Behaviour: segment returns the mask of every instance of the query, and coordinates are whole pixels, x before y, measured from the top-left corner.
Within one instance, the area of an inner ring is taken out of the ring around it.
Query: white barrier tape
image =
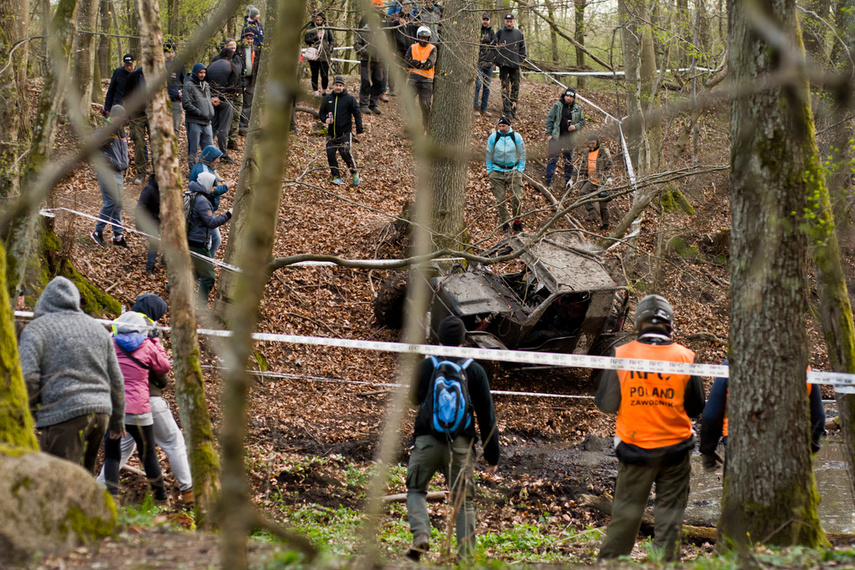
[[[579,76],[602,77],[623,77],[626,73],[623,71],[617,71],[613,72],[605,71],[575,72],[558,72],[552,71],[548,72],[542,71],[529,71],[522,74],[547,74],[557,76]],[[668,73],[694,71],[713,72],[714,70],[707,68],[698,67],[694,68],[681,68],[676,70],[666,69],[665,72]]]
[[[729,368],[725,365],[719,365],[622,358],[576,354],[554,353],[457,347],[348,339],[267,333],[252,333],[252,339],[260,341],[274,342],[397,353],[412,353],[426,356],[435,355],[546,366],[612,370],[630,370],[638,372],[703,376],[708,377],[729,377]],[[838,386],[855,386],[855,374],[809,371],[807,375],[808,383]],[[230,330],[198,329],[197,334],[224,338],[232,335]],[[15,316],[32,316],[30,312],[16,311]],[[106,325],[112,326],[115,321],[95,319]],[[149,327],[169,331],[169,327]]]

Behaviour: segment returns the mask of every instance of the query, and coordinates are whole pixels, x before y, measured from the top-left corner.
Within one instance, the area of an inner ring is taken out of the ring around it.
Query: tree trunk
[[[35,434],[34,422],[29,410],[29,399],[20,364],[12,309],[13,305],[8,295],[5,281],[6,271],[6,260],[5,249],[0,244],[0,454],[5,453],[9,447],[37,451],[39,447]]]
[[[630,118],[627,124],[626,137],[631,152],[638,148],[640,136],[641,123],[639,119],[641,112],[639,101],[639,68],[638,64],[639,50],[638,22],[633,16],[637,9],[637,5],[640,0],[618,0],[618,21],[621,30],[620,34],[621,38],[622,52],[625,74],[626,98],[626,113]],[[633,116],[637,120],[632,120]]]
[[[657,70],[656,53],[654,43],[654,30],[652,26],[644,22],[639,25],[640,38],[638,71],[639,75],[639,100],[641,112],[639,116],[641,122],[640,145],[638,151],[638,170],[641,177],[658,171],[661,139],[661,119],[651,117],[652,112],[657,110]],[[639,2],[641,10],[640,17],[644,20],[650,20],[650,14],[645,1]]]
[[[807,11],[801,14],[802,18],[801,28],[806,52],[814,61],[823,66],[827,66],[830,62],[826,53],[827,45],[826,36],[831,31],[824,22],[819,19],[820,17],[827,22],[830,14],[831,0],[807,0],[805,7]]]
[[[128,52],[132,54],[138,61],[140,58],[141,49],[140,26],[140,20],[138,12],[135,6],[137,0],[128,0],[127,4],[128,10],[128,35],[131,36],[128,40]]]
[[[443,28],[443,43],[438,62],[429,129],[431,143],[437,147],[432,159],[430,180],[433,196],[432,222],[431,227],[434,232],[434,244],[437,249],[448,247],[458,249],[464,247],[464,226],[465,196],[472,125],[471,99],[469,95],[474,89],[474,74],[478,52],[476,6],[469,0],[451,0],[445,4],[446,24]]]
[[[210,515],[219,491],[219,463],[199,359],[200,352],[196,328],[196,319],[194,285],[184,217],[178,141],[173,129],[171,106],[165,89],[159,89],[149,102],[150,113],[149,117],[154,168],[160,189],[161,200],[160,213],[162,224],[161,229],[170,287],[170,316],[174,354],[174,370],[176,382],[176,398],[187,442],[194,489],[197,528],[209,528],[212,522]],[[139,0],[143,69],[147,78],[164,74],[163,40],[158,1],[153,0]]]
[[[99,73],[101,78],[107,78],[111,77],[112,71],[112,61],[111,52],[112,38],[108,35],[104,35],[99,38],[97,62]],[[100,0],[100,30],[105,34],[110,34],[112,26],[112,5],[110,0]],[[93,102],[98,102],[102,101],[103,94],[99,86],[97,94],[93,92]]]
[[[80,95],[79,104],[79,112],[84,117],[91,117],[91,107],[90,103],[93,99],[93,71],[95,63],[96,48],[98,37],[94,32],[98,29],[99,18],[100,0],[80,0],[80,7],[78,15],[78,26],[80,31],[76,36],[74,44],[74,57],[73,61],[74,77]]]
[[[792,84],[742,96],[732,102],[731,197],[732,206],[730,368],[728,459],[719,526],[720,544],[731,544],[741,550],[756,543],[816,546],[827,542],[816,512],[819,499],[811,464],[805,370],[808,365],[808,342],[804,322],[807,309],[806,284],[807,237],[803,229],[807,204],[806,161],[810,116],[807,81],[803,71]],[[759,8],[760,2],[732,1],[729,5],[728,68],[737,85],[748,83],[777,70],[784,58],[754,32],[749,10]],[[799,50],[800,39],[794,0],[769,0],[762,8]]]
[[[230,249],[238,251],[238,260],[243,272],[236,276],[235,293],[235,310],[244,317],[233,321],[232,355],[229,360],[234,363],[226,374],[224,399],[224,425],[222,435],[223,465],[223,491],[219,511],[228,516],[223,522],[222,566],[226,568],[247,569],[247,537],[255,523],[256,516],[245,471],[246,410],[250,386],[245,364],[251,355],[253,343],[251,336],[255,328],[259,305],[267,280],[266,267],[271,258],[279,213],[283,174],[287,163],[291,111],[300,89],[297,73],[298,57],[283,57],[281,65],[268,66],[263,105],[254,106],[252,120],[258,115],[263,128],[258,136],[257,145],[260,167],[254,192],[245,194],[240,206],[245,210],[244,219],[252,220],[252,224],[245,226],[240,240]],[[268,24],[274,31],[270,35],[273,39],[271,53],[297,55],[303,38],[301,28],[287,23],[305,21],[305,3],[282,1],[271,6]]]
[[[550,37],[551,59],[553,64],[559,64],[558,39],[558,35],[554,29],[550,28]],[[551,0],[544,0],[548,15],[551,20],[555,21],[554,7]]]
[[[574,0],[574,36],[578,44],[575,49],[576,53],[576,66],[581,70],[586,69],[585,58],[585,51],[579,46],[584,46],[585,42],[585,26],[584,17],[587,4],[587,0]],[[580,90],[586,88],[586,79],[584,75],[577,78],[577,86]]]
[[[180,4],[179,0],[170,0],[170,8],[168,28],[168,34],[173,40],[181,35],[180,22]]]
[[[29,24],[28,16],[29,12],[28,0],[0,0],[0,63],[6,69],[0,73],[0,140],[0,196],[7,198],[16,196],[20,193],[21,160],[30,137],[27,102],[26,97],[28,50],[27,44],[18,45],[14,52],[10,53],[17,43],[23,41],[27,36]]]
[[[77,0],[60,0],[57,5],[51,25],[53,41],[57,44],[60,57],[52,57],[50,71],[45,80],[39,100],[37,115],[26,161],[21,177],[21,195],[28,193],[29,185],[33,183],[49,159],[66,90],[69,73],[71,48],[76,31],[78,4]],[[29,209],[28,214],[12,221],[4,238],[4,243],[7,253],[7,285],[11,297],[15,298],[23,282],[28,257],[31,253],[39,205],[37,201]]]

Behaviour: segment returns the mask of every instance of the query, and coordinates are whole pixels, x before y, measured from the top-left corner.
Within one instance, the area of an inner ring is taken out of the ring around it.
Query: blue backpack
[[[448,360],[440,360],[434,356],[430,356],[434,369],[430,380],[428,393],[423,405],[426,411],[432,431],[436,437],[450,441],[462,433],[472,422],[471,404],[466,373],[466,368],[474,361],[470,358],[461,364]]]

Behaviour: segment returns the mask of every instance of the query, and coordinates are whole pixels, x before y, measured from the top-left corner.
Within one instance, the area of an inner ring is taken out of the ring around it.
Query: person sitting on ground
[[[113,105],[102,129],[110,128],[114,122],[120,125],[119,129],[106,140],[101,152],[107,163],[107,170],[100,168],[96,168],[96,175],[99,183],[103,205],[98,217],[95,228],[89,236],[98,246],[107,247],[103,235],[103,229],[110,223],[113,234],[111,244],[125,248],[129,247],[123,236],[122,217],[122,205],[124,172],[129,168],[128,143],[123,126],[127,123],[127,115],[122,105]]]
[[[145,317],[136,312],[126,312],[115,321],[113,338],[116,353],[124,379],[126,400],[124,430],[111,430],[105,439],[105,454],[104,471],[107,490],[115,497],[119,491],[119,465],[121,457],[121,439],[129,433],[137,444],[139,456],[156,501],[162,503],[169,500],[154,444],[153,421],[150,403],[149,373],[166,374],[171,368],[170,361],[158,339],[147,337]]]
[[[496,473],[500,455],[499,437],[488,377],[482,366],[473,361],[447,357],[427,357],[416,366],[410,389],[410,401],[418,410],[414,427],[414,444],[409,461],[406,480],[408,517],[413,543],[405,556],[415,562],[428,550],[431,526],[426,500],[426,494],[433,476],[438,470],[442,473],[450,490],[449,504],[458,509],[455,524],[459,560],[470,557],[474,551],[476,522],[473,501],[475,493],[474,472],[475,448],[478,438],[475,428],[476,418],[483,447],[484,458],[489,466],[486,470],[490,475]],[[462,422],[455,438],[448,433],[438,433],[434,426],[434,418],[427,404],[436,385],[434,373],[441,361],[449,361],[442,364],[446,368],[451,365],[464,373],[470,401],[467,407],[468,418]],[[462,320],[455,316],[448,316],[440,323],[437,333],[439,343],[444,346],[462,346],[467,330]]]
[[[431,109],[437,51],[436,45],[429,43],[432,36],[431,30],[426,26],[420,26],[417,31],[417,42],[410,45],[404,57],[405,62],[408,68],[408,84],[417,96],[422,116],[422,122],[426,131],[429,121]]]
[[[203,172],[209,172],[215,175],[216,179],[215,185],[212,190],[213,199],[213,211],[216,212],[219,206],[222,195],[226,193],[230,188],[234,188],[236,183],[234,180],[224,181],[216,171],[216,165],[223,153],[216,147],[211,145],[202,150],[200,157],[200,161],[196,163],[190,173],[189,180],[192,182],[197,181],[199,174]],[[219,227],[213,229],[211,234],[210,257],[215,257],[218,250],[221,245],[222,241],[221,235]]]
[[[608,188],[611,179],[603,180],[612,166],[613,162],[608,148],[600,146],[598,137],[594,136],[587,141],[588,152],[579,169],[579,177],[587,179],[580,189],[580,195],[585,196],[597,192],[603,181]],[[601,221],[600,230],[608,230],[610,226],[608,207],[609,192],[604,189],[597,196],[602,200],[598,202]],[[586,219],[590,222],[596,218],[593,203],[586,203],[585,207],[588,213]]]
[[[19,348],[21,368],[29,396],[29,403],[36,427],[41,430],[39,441],[42,451],[82,466],[93,474],[103,437],[109,430],[122,431],[125,411],[124,380],[110,336],[103,326],[81,310],[79,290],[71,281],[59,275],[50,281],[36,302],[33,319],[21,333]]]
[[[199,302],[201,307],[207,307],[208,300],[216,280],[216,272],[210,256],[210,246],[212,230],[228,222],[232,216],[231,208],[224,214],[217,216],[213,216],[213,207],[214,197],[212,193],[212,188],[216,178],[214,174],[207,172],[202,172],[198,176],[196,181],[190,182],[189,191],[193,194],[191,206],[187,221],[188,242],[193,264],[195,277],[199,282]]]
[[[488,139],[486,151],[486,166],[491,185],[491,189],[495,198],[503,232],[507,234],[511,232],[506,204],[506,195],[510,193],[513,221],[513,232],[521,232],[523,228],[520,218],[524,199],[522,180],[522,174],[525,170],[526,158],[526,151],[524,142],[520,134],[511,129],[510,119],[502,115],[498,121],[497,131],[491,134]]]
[[[360,135],[364,132],[361,112],[355,98],[347,92],[344,86],[344,80],[342,76],[335,76],[333,90],[323,98],[318,115],[327,127],[327,134],[326,151],[332,178],[332,183],[337,185],[344,184],[341,176],[336,154],[340,154],[350,171],[353,185],[358,185],[360,180],[354,160],[351,154],[351,142],[357,140],[352,136],[353,122],[356,122],[356,134]]]
[[[168,375],[156,373],[153,369],[149,369],[148,376],[150,395],[150,403],[153,423],[152,428],[155,444],[162,449],[167,456],[174,476],[179,486],[183,507],[189,507],[194,503],[193,484],[184,438],[177,424],[166,400],[161,396],[168,382]],[[167,310],[166,302],[156,294],[146,293],[138,296],[131,310],[143,316],[150,327],[147,334],[149,338],[160,339],[160,331],[154,326]],[[132,436],[126,435],[121,441],[121,459],[119,465],[119,471],[125,465],[136,448],[136,443]],[[97,480],[99,484],[105,485],[105,471],[103,467]]]

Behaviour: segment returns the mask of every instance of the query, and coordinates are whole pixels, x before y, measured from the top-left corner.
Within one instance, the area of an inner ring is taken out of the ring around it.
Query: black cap
[[[334,79],[333,84],[340,84],[344,85],[344,78],[341,76],[335,76]]]
[[[509,13],[505,15],[504,18],[506,20],[511,19],[509,20],[514,20],[514,15],[511,13]]]
[[[483,13],[482,15],[482,19],[490,19],[490,15],[487,13]]]
[[[564,91],[563,96],[570,96],[575,98],[576,96],[576,91],[572,88],[568,88]]]
[[[175,50],[175,42],[170,39],[171,40],[166,40],[163,45],[163,51],[166,52],[174,52]]]
[[[437,338],[440,344],[446,346],[461,346],[464,340],[466,332],[466,328],[463,322],[459,317],[453,316],[447,316],[440,324],[437,333]]]
[[[509,126],[512,124],[511,123],[509,118],[505,116],[501,116],[498,120],[498,125],[499,125],[505,124]]]
[[[136,60],[132,54],[125,54],[123,57],[123,62],[126,63],[132,63]]]

